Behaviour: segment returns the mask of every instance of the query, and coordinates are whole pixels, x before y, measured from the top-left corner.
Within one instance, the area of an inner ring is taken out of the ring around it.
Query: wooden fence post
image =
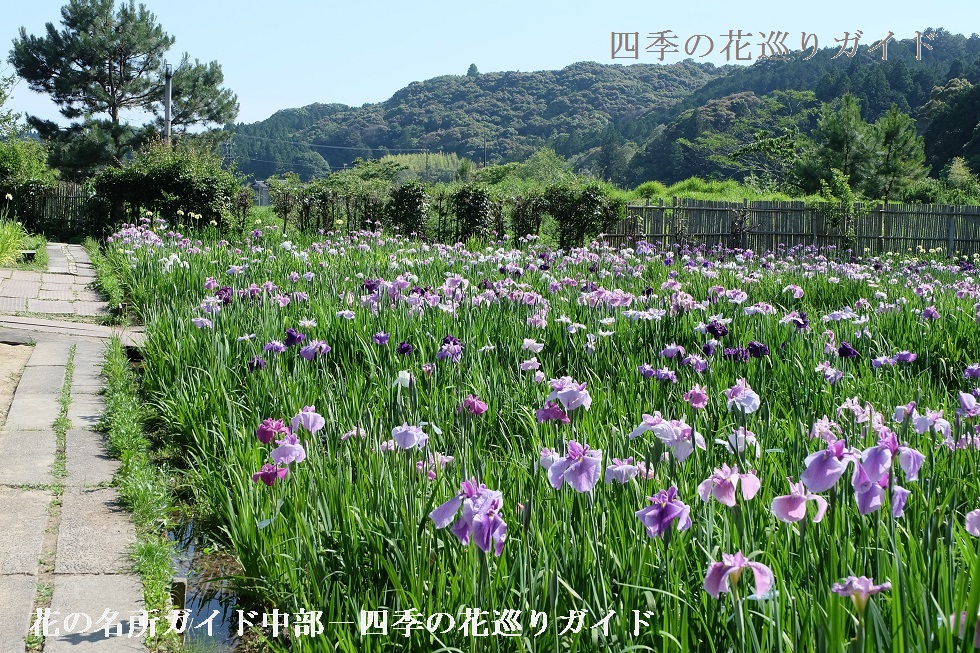
[[[947,216],[947,257],[953,257],[954,255],[956,224],[956,216],[952,214]],[[960,210],[960,206],[955,209],[958,213]]]

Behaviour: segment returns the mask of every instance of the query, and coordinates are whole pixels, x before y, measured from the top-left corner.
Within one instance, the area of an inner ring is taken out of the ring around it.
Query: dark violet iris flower
[[[404,356],[409,355],[414,351],[414,347],[409,343],[403,340],[396,348],[397,353]]]
[[[769,347],[763,343],[756,341],[752,341],[747,344],[746,348],[749,354],[753,358],[762,358],[769,355],[770,353]]]
[[[290,347],[294,346],[302,342],[306,337],[306,335],[288,327],[286,330],[285,346]]]
[[[713,321],[708,324],[706,328],[707,332],[711,334],[714,338],[721,338],[729,333],[727,326],[717,321]]]
[[[260,356],[254,356],[247,361],[247,366],[250,373],[253,373],[259,370],[264,370],[267,365],[266,361]]]
[[[849,343],[845,341],[842,341],[839,347],[838,352],[839,356],[843,358],[854,358],[859,356],[859,354],[855,348]]]
[[[690,508],[677,498],[677,489],[674,485],[667,489],[647,498],[651,505],[636,512],[636,515],[644,525],[649,537],[662,537],[669,529],[671,524],[677,520],[677,530],[682,531],[691,527]]]

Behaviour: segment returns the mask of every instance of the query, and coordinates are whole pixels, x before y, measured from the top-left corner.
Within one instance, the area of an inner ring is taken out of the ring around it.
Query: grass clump
[[[25,249],[29,238],[28,234],[22,225],[18,222],[6,219],[0,219],[0,267],[10,267],[19,261],[21,257],[21,250]]]
[[[90,237],[84,241],[83,245],[89,256],[96,273],[95,286],[97,290],[105,296],[110,308],[113,322],[118,324],[126,321],[125,309],[125,293],[124,288],[109,259],[104,256],[97,241]]]
[[[163,615],[167,610],[173,573],[173,543],[164,535],[173,507],[173,497],[165,468],[160,467],[149,455],[151,447],[145,429],[147,414],[138,397],[138,381],[119,338],[114,338],[107,347],[103,372],[106,379],[105,410],[100,428],[107,436],[107,447],[111,455],[122,460],[122,465],[115,478],[122,504],[132,513],[137,532],[137,541],[132,552],[136,571],[141,575],[144,586],[144,598],[148,611]]]

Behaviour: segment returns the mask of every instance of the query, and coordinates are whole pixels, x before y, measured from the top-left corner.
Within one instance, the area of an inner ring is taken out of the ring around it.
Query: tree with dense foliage
[[[32,90],[49,95],[65,118],[76,121],[68,128],[31,116],[27,120],[41,135],[54,141],[56,157],[74,175],[86,174],[102,165],[118,165],[135,146],[146,141],[153,129],[132,127],[124,120],[124,113],[132,111],[151,113],[158,116],[164,113],[163,104],[165,56],[175,41],[157,22],[155,16],[143,4],[137,5],[131,0],[115,8],[115,0],[71,0],[61,11],[61,30],[47,22],[44,36],[28,35],[23,26],[8,59]],[[173,76],[173,123],[178,131],[192,125],[222,124],[233,120],[238,110],[237,99],[231,91],[221,88],[223,77],[218,63],[191,63],[185,53]]]
[[[192,212],[199,216],[200,227],[214,220],[220,227],[228,217],[240,190],[242,180],[236,173],[225,168],[220,157],[198,143],[181,141],[171,146],[161,141],[154,141],[137,151],[133,158],[120,167],[106,167],[95,178],[95,188],[98,195],[113,205],[116,219],[123,218],[119,214],[125,206],[131,213],[146,210],[171,218],[178,215],[188,215]]]
[[[14,82],[14,77],[0,77],[0,139],[4,139],[9,137],[16,131],[18,121],[20,116],[9,109],[4,109],[4,105],[8,99],[10,90]]]

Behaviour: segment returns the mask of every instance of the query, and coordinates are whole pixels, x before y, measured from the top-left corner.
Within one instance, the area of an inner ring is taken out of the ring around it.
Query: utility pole
[[[484,134],[484,143],[483,164],[483,168],[485,168],[487,164],[487,137],[485,132]]]
[[[425,176],[427,182],[429,179],[429,151],[427,147],[425,150]]]
[[[165,66],[165,79],[164,100],[165,108],[165,141],[169,146],[171,142],[172,116],[172,89],[173,67],[168,62]]]

